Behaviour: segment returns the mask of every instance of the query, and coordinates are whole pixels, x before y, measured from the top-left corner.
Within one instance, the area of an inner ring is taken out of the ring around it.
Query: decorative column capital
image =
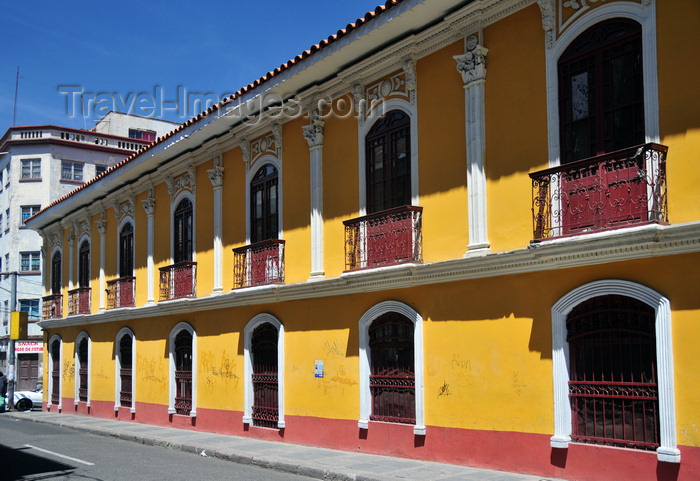
[[[541,11],[543,28],[545,32],[546,46],[549,50],[553,47],[554,41],[555,13],[555,9],[554,0],[536,0]],[[577,2],[568,2],[573,3]]]
[[[251,160],[251,148],[250,143],[246,138],[242,138],[239,144],[241,149],[243,160],[247,167],[250,164]]]
[[[222,188],[223,184],[223,173],[224,169],[222,165],[222,161],[221,156],[216,156],[214,159],[214,168],[207,170],[208,175],[214,189]]]
[[[323,145],[324,121],[318,118],[317,113],[312,113],[310,125],[302,126],[304,136],[308,143],[310,150],[322,147]]]
[[[155,212],[155,201],[153,189],[149,188],[147,192],[147,199],[142,200],[142,204],[147,216],[152,217]]]
[[[415,104],[416,92],[416,73],[415,62],[411,59],[406,59],[403,65],[403,69],[405,74],[406,84],[406,89],[408,93],[411,104]]]
[[[104,217],[101,219],[96,221],[96,226],[100,235],[103,236],[105,235],[107,226],[107,221]]]
[[[485,58],[489,50],[478,43],[478,38],[474,35],[467,38],[467,52],[464,54],[452,56],[458,62],[456,67],[462,76],[465,88],[467,88],[477,82],[484,82],[486,75],[486,71]]]

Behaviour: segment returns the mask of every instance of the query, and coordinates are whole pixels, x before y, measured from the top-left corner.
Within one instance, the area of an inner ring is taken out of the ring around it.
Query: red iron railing
[[[135,303],[134,296],[134,287],[135,277],[132,276],[128,277],[122,277],[107,282],[107,309],[125,307],[134,307]]]
[[[192,370],[175,370],[176,393],[174,406],[176,414],[185,415],[189,415],[192,408]]]
[[[170,300],[196,296],[196,262],[187,261],[160,268],[160,300]]]
[[[668,222],[666,187],[666,155],[668,148],[660,144],[649,143],[552,168],[531,173],[533,193],[533,235],[536,240],[565,236],[655,222],[664,223]]]
[[[120,389],[120,405],[126,407],[131,407],[132,403],[132,368],[121,368],[120,371],[121,388]]]
[[[79,287],[79,288],[68,291],[68,315],[89,314],[91,309],[91,288],[87,287]]]
[[[403,206],[375,213],[358,218],[344,221],[345,229],[345,247],[346,271],[392,265],[409,262],[422,263],[422,207],[416,206]]]
[[[46,296],[42,298],[42,319],[49,319],[58,318],[62,317],[62,294],[51,294],[53,295]]]
[[[88,371],[87,367],[81,367],[79,370],[79,379],[80,383],[78,393],[79,397],[79,401],[86,402],[88,398]]]
[[[285,240],[273,239],[260,242],[234,249],[234,288],[239,288],[273,284],[283,284],[285,275],[284,250]]]
[[[666,201],[666,153],[669,147],[650,143],[586,159],[529,174],[532,181],[532,191],[533,235],[535,240],[571,235],[655,222],[662,223],[668,222],[668,211]]]

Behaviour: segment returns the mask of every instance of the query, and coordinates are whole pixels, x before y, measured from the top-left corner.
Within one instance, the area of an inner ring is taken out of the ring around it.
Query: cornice
[[[187,316],[196,312],[309,299],[413,287],[545,271],[700,252],[700,221],[672,226],[652,225],[530,244],[527,248],[490,254],[481,257],[463,258],[427,264],[410,264],[345,273],[339,277],[292,284],[254,287],[206,297],[168,301],[141,307],[108,310],[89,315],[72,316],[68,318],[40,321],[40,326],[47,329],[71,326],[80,326],[172,315]]]

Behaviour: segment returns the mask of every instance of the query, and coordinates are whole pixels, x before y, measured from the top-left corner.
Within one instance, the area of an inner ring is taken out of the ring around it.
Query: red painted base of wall
[[[512,432],[473,430],[427,426],[427,435],[419,436],[413,435],[413,426],[387,423],[371,422],[368,430],[358,429],[356,421],[293,416],[285,416],[286,429],[280,430],[253,427],[242,424],[242,412],[197,409],[197,417],[168,414],[166,406],[141,403],[136,403],[136,413],[132,414],[128,408],[114,409],[114,404],[107,402],[92,402],[89,411],[82,402],[75,407],[72,399],[63,399],[63,412],[81,414],[127,421],[282,442],[287,442],[350,451],[417,459],[582,481],[694,481],[700,479],[700,448],[680,446],[681,464],[659,463],[655,452],[651,452],[571,443],[569,449],[552,449],[549,444],[550,435]],[[47,406],[52,412],[57,406]]]

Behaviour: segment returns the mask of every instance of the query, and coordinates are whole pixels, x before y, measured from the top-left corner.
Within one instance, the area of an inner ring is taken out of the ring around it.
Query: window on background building
[[[119,244],[119,277],[129,277],[133,276],[133,262],[134,236],[133,225],[130,223],[126,223],[120,231]]]
[[[9,231],[10,227],[10,210],[8,207],[5,212],[5,223],[4,228],[5,232]]]
[[[193,338],[191,333],[187,329],[183,329],[176,335],[174,352],[175,364],[175,395],[174,406],[176,414],[189,415],[192,409],[192,344]]]
[[[637,22],[626,19],[612,19],[600,23],[586,30],[565,51],[558,61],[561,160],[563,164],[641,144],[645,142],[641,27]]]
[[[188,199],[183,199],[178,205],[174,214],[174,259],[175,263],[192,261],[193,221],[193,207],[192,202]]]
[[[82,288],[90,287],[90,245],[88,240],[86,240],[81,243],[79,250],[78,269],[78,286]]]
[[[20,272],[36,272],[40,271],[40,254],[39,250],[34,252],[20,252]]]
[[[142,140],[146,141],[151,142],[155,141],[156,135],[156,131],[145,130],[133,129],[129,129],[129,138]]]
[[[39,205],[30,205],[28,206],[21,206],[21,224],[23,225],[26,219],[32,216],[41,210],[41,206]]]
[[[656,352],[655,319],[654,308],[636,299],[618,295],[606,295],[585,301],[575,307],[567,317],[566,323],[570,357],[569,396],[572,414],[572,441],[644,449],[657,449],[660,444],[659,411]]]
[[[365,140],[366,156],[366,176],[367,208],[369,214],[395,207],[411,204],[411,180],[410,119],[408,115],[398,109],[389,112],[378,120],[368,133]]]
[[[278,209],[278,171],[273,165],[267,164],[260,168],[253,178],[250,188],[251,202],[250,222],[251,234],[251,242],[254,243],[270,239],[275,239],[279,236]]]
[[[278,328],[267,322],[257,326],[253,332],[251,343],[253,397],[252,415],[253,425],[260,427],[277,428],[279,419],[278,398]]]
[[[83,163],[68,161],[63,160],[61,166],[61,180],[78,181],[83,182]]]
[[[375,319],[369,327],[370,373],[371,410],[370,419],[378,421],[416,424],[414,342],[414,323],[400,313],[388,312]]]
[[[95,168],[95,175],[98,176],[105,172],[107,168],[106,166],[102,165],[97,165],[96,163]]]
[[[41,159],[25,159],[21,161],[21,180],[30,180],[41,179]],[[7,172],[6,182],[10,183],[9,182],[9,169],[8,167]]]
[[[36,320],[40,319],[40,299],[19,299],[20,307],[20,312],[28,312],[28,318],[31,320]]]

